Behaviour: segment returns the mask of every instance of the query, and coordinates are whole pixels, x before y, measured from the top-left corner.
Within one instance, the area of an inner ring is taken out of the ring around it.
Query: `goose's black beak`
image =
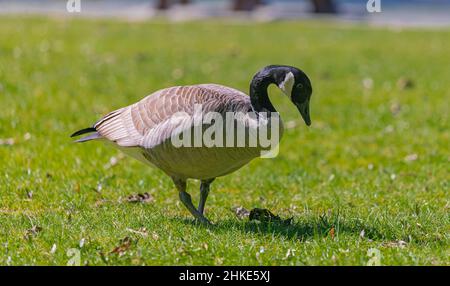
[[[311,121],[309,111],[309,100],[307,100],[303,103],[298,105],[296,105],[306,125],[309,126],[311,125]]]

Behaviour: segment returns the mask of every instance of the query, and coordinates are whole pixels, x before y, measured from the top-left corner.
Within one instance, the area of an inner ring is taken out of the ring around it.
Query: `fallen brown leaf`
[[[152,195],[147,192],[146,192],[142,194],[141,193],[135,194],[128,196],[127,201],[131,203],[150,203],[154,201],[154,199]]]
[[[240,206],[241,207],[236,207],[232,208],[232,210],[239,219],[243,219],[249,216],[250,214],[250,212],[246,209],[244,207]]]
[[[95,207],[100,207],[108,202],[106,199],[100,198],[102,199],[97,200],[94,204]]]
[[[414,153],[412,154],[407,155],[404,159],[406,162],[410,162],[414,161],[418,159],[418,155]]]
[[[79,193],[80,191],[80,184],[77,182],[74,187],[73,190],[74,192]]]
[[[395,116],[395,115],[399,114],[400,110],[401,112],[402,106],[398,103],[393,103],[392,105],[391,103],[390,110],[391,114]]]
[[[250,221],[255,220],[263,222],[275,222],[282,223],[287,225],[291,224],[293,218],[283,219],[282,219],[278,216],[273,214],[270,210],[266,209],[255,208],[250,211],[249,218]]]
[[[112,253],[118,254],[120,256],[124,254],[131,246],[132,240],[130,237],[126,237],[122,239],[121,239],[119,243],[119,246],[115,247],[111,252]]]
[[[28,229],[25,233],[24,238],[28,240],[35,236],[40,232],[42,231],[42,228],[38,226],[34,225],[32,228]]]
[[[407,244],[408,243],[402,240],[397,240],[399,241],[394,241],[386,242],[382,244],[384,247],[397,248],[402,248],[406,247]]]
[[[129,228],[126,229],[126,230],[132,233],[142,235],[140,236],[146,237],[148,236],[148,232],[146,228],[144,227],[143,227],[136,230]]]
[[[1,139],[0,137],[0,146],[3,145],[11,146],[15,144],[15,142],[14,138],[9,138]]]
[[[401,77],[397,82],[397,87],[401,90],[410,89],[414,87],[414,83],[412,79],[404,77]]]
[[[335,230],[334,226],[332,226],[329,232],[329,236],[330,236],[333,241],[335,237]]]

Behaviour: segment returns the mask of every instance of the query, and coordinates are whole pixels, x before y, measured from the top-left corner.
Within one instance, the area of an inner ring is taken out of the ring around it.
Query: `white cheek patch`
[[[290,97],[295,80],[294,76],[292,72],[288,72],[290,73],[287,73],[284,80],[278,86],[286,95]]]

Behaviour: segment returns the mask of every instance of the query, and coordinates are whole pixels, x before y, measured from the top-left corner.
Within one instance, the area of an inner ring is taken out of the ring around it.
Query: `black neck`
[[[270,100],[268,96],[267,89],[270,84],[276,83],[274,75],[272,72],[266,70],[258,73],[254,76],[251,82],[250,87],[250,98],[253,109],[257,112],[276,112],[276,111]]]

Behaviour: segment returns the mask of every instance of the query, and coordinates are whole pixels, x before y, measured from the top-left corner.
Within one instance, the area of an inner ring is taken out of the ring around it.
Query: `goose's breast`
[[[240,168],[255,158],[259,157],[272,148],[276,147],[282,134],[282,122],[280,121],[276,129],[279,134],[274,138],[270,132],[271,126],[267,126],[269,133],[269,138],[262,142],[257,135],[260,130],[258,126],[246,123],[236,122],[232,129],[227,128],[226,123],[222,131],[223,137],[210,136],[208,129],[212,125],[202,126],[201,131],[192,127],[189,132],[182,135],[190,134],[190,140],[184,140],[182,136],[177,139],[170,138],[159,144],[150,148],[141,148],[142,155],[148,163],[161,169],[169,175],[181,178],[208,179],[226,175]]]
[[[197,147],[182,147],[176,148],[171,144],[163,144],[150,149],[143,150],[143,155],[149,163],[156,166],[168,174],[180,178],[208,179],[226,175],[238,169],[248,163],[249,161],[258,156],[256,152],[251,152],[247,149],[241,148]]]

